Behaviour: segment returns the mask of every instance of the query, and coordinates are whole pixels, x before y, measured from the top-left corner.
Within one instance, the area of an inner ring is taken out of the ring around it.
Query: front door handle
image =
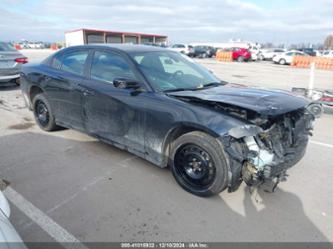
[[[91,89],[89,89],[85,86],[78,83],[77,85],[76,83],[76,89],[80,91],[81,91],[84,96],[90,96],[95,95],[95,91]]]
[[[83,95],[86,96],[92,96],[96,93],[94,91],[85,89],[84,91],[83,89]]]

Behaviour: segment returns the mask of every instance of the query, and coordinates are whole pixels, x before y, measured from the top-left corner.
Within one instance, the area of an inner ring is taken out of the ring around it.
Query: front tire
[[[196,195],[205,197],[215,195],[223,191],[227,187],[228,179],[228,162],[223,150],[222,145],[213,137],[205,133],[197,131],[195,131],[183,135],[178,138],[172,143],[170,156],[171,160],[171,167],[173,175],[180,186],[187,191]]]
[[[47,99],[43,93],[40,93],[35,96],[33,100],[33,111],[35,119],[36,122],[41,129],[45,131],[53,131],[58,129],[59,127],[56,125],[55,120],[52,110],[49,103]]]
[[[286,65],[286,60],[284,59],[280,59],[279,62],[280,65]]]

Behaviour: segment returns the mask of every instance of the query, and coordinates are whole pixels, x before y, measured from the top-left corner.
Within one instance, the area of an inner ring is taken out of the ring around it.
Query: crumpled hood
[[[244,108],[265,115],[280,115],[306,106],[310,103],[306,98],[295,95],[289,91],[277,90],[272,90],[257,88],[252,88],[243,86],[241,87],[237,85],[236,87],[231,84],[229,84],[222,86],[214,87],[206,89],[193,91],[182,91],[167,93],[170,95],[177,97],[193,98],[199,100],[223,103]]]

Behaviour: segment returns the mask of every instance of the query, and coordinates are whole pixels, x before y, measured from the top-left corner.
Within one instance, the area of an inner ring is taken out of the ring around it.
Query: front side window
[[[217,78],[206,69],[200,65],[194,62],[186,56],[170,51],[163,51],[159,52],[137,52],[130,54],[135,61],[140,69],[146,77],[152,86],[157,91],[162,91],[173,90],[181,88],[188,89],[200,88],[207,84],[220,82],[221,81]]]
[[[61,69],[64,71],[72,73],[78,75],[83,76],[84,74],[84,70],[85,62],[88,56],[89,51],[77,51],[79,52],[74,52],[67,54],[65,54],[62,58],[62,64]]]
[[[112,83],[114,80],[116,78],[135,79],[135,76],[129,65],[125,59],[120,55],[109,52],[95,51],[91,67],[91,78],[94,79],[105,81]]]

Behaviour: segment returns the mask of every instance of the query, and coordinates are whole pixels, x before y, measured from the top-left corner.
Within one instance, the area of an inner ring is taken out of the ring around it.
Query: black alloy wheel
[[[36,122],[41,129],[47,131],[52,131],[60,129],[60,127],[56,125],[54,116],[50,105],[46,96],[44,93],[38,93],[33,99],[33,111],[35,119]]]
[[[180,186],[187,191],[193,194],[204,197],[217,194],[224,190],[228,185],[228,160],[226,155],[224,152],[222,144],[214,137],[201,131],[192,131],[181,136],[172,142],[170,152],[170,164],[173,175]]]
[[[216,169],[211,157],[205,150],[198,146],[194,144],[187,144],[178,149],[175,158],[175,167],[179,175],[181,175],[184,180],[190,186],[194,188],[205,188],[210,185],[214,181],[216,173]]]
[[[36,103],[35,109],[35,113],[39,123],[41,126],[46,127],[48,125],[50,118],[50,116],[49,111],[46,105],[43,101],[39,100]]]

